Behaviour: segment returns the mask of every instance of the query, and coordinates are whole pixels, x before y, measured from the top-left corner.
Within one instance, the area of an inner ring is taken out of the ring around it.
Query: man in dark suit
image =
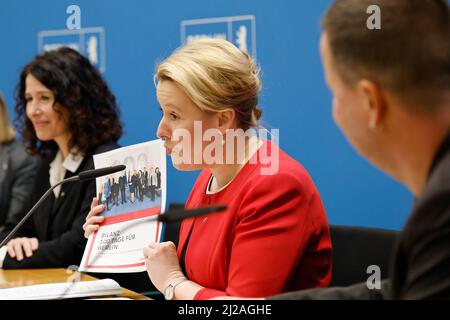
[[[415,200],[414,206],[394,251],[390,278],[382,283],[381,289],[370,289],[363,283],[344,288],[315,289],[288,293],[276,296],[270,299],[449,299],[450,295],[450,22],[449,3],[445,0],[337,0],[331,6],[324,18],[320,47],[327,82],[333,94],[333,114],[335,121],[358,152],[378,167],[402,183],[414,194]],[[381,12],[381,29],[371,29],[366,10],[370,5],[377,5]]]
[[[153,169],[153,167],[151,167],[150,169],[149,167],[148,177],[148,181],[149,187],[148,185],[149,192],[149,196],[151,200],[151,201],[155,201],[155,194],[156,180],[154,176]]]
[[[142,202],[144,198],[144,175],[142,171],[140,170],[138,173],[138,181],[137,179],[139,194],[139,201]]]
[[[112,200],[112,204],[117,206],[118,204],[118,194],[119,190],[118,186],[119,186],[117,181],[116,183],[116,178],[112,178],[111,188]]]
[[[144,177],[143,181],[144,181],[143,183],[144,195],[147,195],[147,197],[149,193],[149,189],[148,182],[149,184],[148,177],[149,179],[148,175],[148,172],[146,168],[144,166],[143,171]]]
[[[125,189],[126,179],[126,175],[123,175],[119,177],[119,187],[121,195],[121,204],[123,204],[127,202],[126,197]]]

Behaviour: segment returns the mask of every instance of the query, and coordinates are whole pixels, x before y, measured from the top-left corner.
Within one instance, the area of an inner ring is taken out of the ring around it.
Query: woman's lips
[[[49,124],[49,122],[47,121],[33,121],[33,126],[36,128],[40,128],[45,126]]]
[[[166,153],[169,154],[171,154],[172,150],[172,149],[165,145],[164,146],[165,150],[166,148]]]

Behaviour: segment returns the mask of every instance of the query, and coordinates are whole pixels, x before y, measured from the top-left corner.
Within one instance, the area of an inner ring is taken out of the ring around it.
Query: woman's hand
[[[37,238],[28,238],[22,237],[24,238],[17,238],[10,240],[7,244],[7,252],[11,258],[16,258],[16,260],[21,261],[24,259],[24,254],[29,259],[33,254],[33,252],[37,250],[39,246],[39,242]]]
[[[175,243],[171,242],[165,242],[161,243],[151,243],[146,247],[144,249],[144,255],[147,271],[151,281],[160,292],[164,292],[168,285],[177,279],[185,277],[181,269],[176,251]]]
[[[86,218],[86,222],[83,226],[83,230],[85,231],[84,235],[87,239],[91,234],[99,229],[99,225],[103,222],[105,218],[103,216],[99,216],[97,215],[104,211],[104,205],[98,205],[98,200],[95,196],[91,204],[91,209]]]

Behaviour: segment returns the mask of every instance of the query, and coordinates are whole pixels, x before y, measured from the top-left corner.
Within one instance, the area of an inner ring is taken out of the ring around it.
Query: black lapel
[[[35,231],[40,241],[45,241],[48,237],[48,225],[53,205],[55,199],[53,191],[46,200],[42,203],[40,208],[38,208],[33,217]],[[50,188],[49,177],[49,163],[50,162],[46,161],[46,165],[41,169],[45,172],[42,176],[38,176],[37,179],[41,180],[42,178],[42,183],[40,183],[38,188],[40,189],[36,194],[37,198],[33,199],[33,203],[37,202],[42,195]]]

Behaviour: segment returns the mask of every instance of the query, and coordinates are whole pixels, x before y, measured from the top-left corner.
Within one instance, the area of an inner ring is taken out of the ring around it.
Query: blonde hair
[[[232,43],[222,39],[200,39],[192,41],[176,50],[158,66],[155,76],[155,81],[169,80],[175,82],[200,109],[205,112],[216,112],[230,108],[235,110],[239,127],[245,130],[257,126],[263,111],[258,107],[258,95],[261,88],[261,82],[259,76],[259,69],[249,54],[236,48]]]
[[[4,101],[1,95],[0,96],[0,143],[2,143],[10,141],[15,138],[15,132],[12,128],[9,122],[8,115],[5,102]]]

